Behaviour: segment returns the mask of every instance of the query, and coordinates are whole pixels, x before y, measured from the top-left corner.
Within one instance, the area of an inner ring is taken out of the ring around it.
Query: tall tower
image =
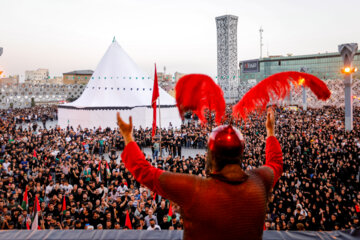
[[[216,17],[217,36],[217,75],[218,83],[223,90],[225,99],[227,103],[234,102],[235,98],[237,98],[238,75],[237,66],[237,25],[238,17],[231,15],[226,15],[222,16]]]

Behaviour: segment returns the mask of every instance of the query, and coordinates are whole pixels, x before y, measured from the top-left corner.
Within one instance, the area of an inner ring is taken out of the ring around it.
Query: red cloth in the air
[[[282,153],[278,141],[273,136],[267,139],[266,148],[266,165],[259,168],[244,172],[239,165],[226,165],[216,176],[205,178],[187,174],[181,174],[163,171],[151,166],[135,142],[128,143],[122,154],[122,159],[125,163],[125,167],[133,174],[136,180],[145,185],[158,194],[176,203],[180,206],[182,215],[184,220],[184,239],[262,239],[263,227],[268,199],[271,193],[272,186],[281,172],[279,165],[282,160]]]

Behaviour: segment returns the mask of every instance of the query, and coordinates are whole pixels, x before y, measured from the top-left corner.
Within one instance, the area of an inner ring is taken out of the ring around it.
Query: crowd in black
[[[133,177],[124,166],[119,153],[124,147],[123,139],[117,130],[105,129],[63,129],[46,126],[46,120],[56,119],[56,107],[36,107],[31,109],[1,110],[0,197],[0,229],[27,229],[33,219],[34,199],[36,195],[39,199],[41,208],[39,226],[43,229],[127,229],[126,218],[128,212],[132,228],[153,230],[160,229],[183,229],[183,220],[174,203],[170,204],[167,199],[163,199],[135,181]],[[327,107],[322,109],[294,110],[277,108],[276,133],[284,154],[284,173],[274,188],[265,221],[265,229],[284,230],[330,230],[359,228],[360,206],[359,178],[360,122],[360,109],[355,109],[354,118],[354,129],[351,133],[344,131],[344,118],[343,109]],[[199,154],[194,157],[183,156],[183,148],[205,148],[210,127],[198,125],[195,121],[188,121],[180,129],[170,128],[162,131],[160,145],[159,134],[152,141],[150,129],[141,129],[133,131],[135,139],[142,148],[151,148],[153,155],[146,158],[155,166],[170,171],[197,175],[205,177],[205,164],[206,154]],[[266,136],[264,116],[251,116],[246,123],[239,126],[246,139],[243,168],[250,169],[263,165],[265,161],[265,146]],[[28,194],[28,208],[21,205],[26,187]],[[64,195],[66,203],[66,211],[62,211]],[[36,124],[40,119],[44,124]]]

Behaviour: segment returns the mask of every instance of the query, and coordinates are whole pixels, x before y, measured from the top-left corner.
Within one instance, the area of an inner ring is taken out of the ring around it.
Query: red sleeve
[[[270,167],[273,171],[274,175],[274,179],[273,186],[274,186],[280,177],[283,171],[283,156],[282,151],[280,145],[278,141],[275,136],[271,136],[267,138],[266,145],[266,159],[265,166]]]
[[[146,186],[153,191],[157,192],[158,194],[162,195],[159,179],[160,176],[164,171],[154,167],[146,160],[144,155],[138,146],[135,142],[129,142],[126,146],[121,156],[123,162],[124,162],[125,166],[131,173],[138,182]]]

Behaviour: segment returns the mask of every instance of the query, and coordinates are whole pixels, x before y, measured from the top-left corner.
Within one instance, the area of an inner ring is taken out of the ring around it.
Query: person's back
[[[220,126],[213,131],[209,138],[209,157],[206,164],[208,177],[204,178],[192,175],[167,172],[153,167],[147,161],[132,137],[132,119],[129,124],[125,124],[118,114],[118,123],[127,145],[122,155],[125,165],[134,176],[137,181],[145,185],[163,197],[171,200],[180,206],[184,222],[184,239],[262,239],[262,234],[266,211],[267,203],[271,188],[281,175],[283,163],[281,147],[274,135],[274,113],[270,110],[266,124],[268,135],[266,142],[266,161],[265,166],[244,173],[241,167],[242,155],[245,145],[242,134],[231,126]]]
[[[216,176],[207,178],[203,178],[184,174],[177,174],[165,172],[160,176],[160,186],[166,197],[171,199],[181,207],[181,213],[184,219],[184,239],[261,239],[266,210],[267,201],[272,184],[273,178],[272,174],[267,167],[262,167],[245,173],[238,165],[228,165]]]

